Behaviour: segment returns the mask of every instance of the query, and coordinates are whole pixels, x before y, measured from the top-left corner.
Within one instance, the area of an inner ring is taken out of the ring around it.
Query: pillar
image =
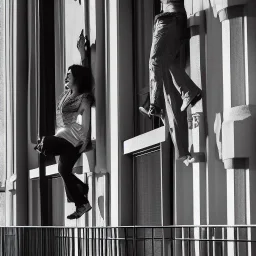
[[[252,63],[256,62],[256,54],[255,47],[256,41],[255,32],[256,18],[255,5],[253,1],[238,0],[229,2],[223,1],[217,1],[215,7],[222,25],[222,41],[223,63],[223,113],[222,136],[222,157],[226,171],[227,179],[227,225],[249,224],[255,224],[256,220],[256,208],[254,202],[255,194],[256,170],[255,153],[256,145],[255,141],[256,115],[256,101],[255,86],[256,78]],[[250,239],[255,237],[254,233],[239,232],[236,236],[233,230],[228,230],[228,238],[243,239]],[[240,253],[244,255],[249,250],[253,256],[256,252],[253,244],[248,243],[246,249],[246,244],[240,244],[238,249]],[[234,244],[229,243],[228,248],[228,255],[233,255],[234,248]]]
[[[110,172],[110,185],[111,225],[115,226],[124,225],[131,225],[133,212],[132,205],[132,156],[123,155],[122,142],[134,136],[133,131],[133,122],[134,118],[133,113],[134,106],[133,81],[133,69],[132,28],[132,1],[120,0],[108,1],[107,26],[108,36],[107,41],[107,90],[106,94],[108,98],[107,113],[107,167]]]
[[[192,121],[191,134],[191,151],[196,161],[192,164],[193,172],[193,225],[207,225],[207,204],[206,181],[206,172],[205,155],[206,147],[205,124],[205,115],[204,111],[205,95],[206,68],[205,57],[206,59],[205,50],[205,33],[206,19],[204,11],[200,11],[189,18],[188,23],[191,35],[190,42],[190,74],[191,78],[202,91],[203,97],[195,106],[191,108]],[[199,255],[199,249],[203,250],[203,247],[199,248],[199,243],[195,241],[195,255]],[[195,229],[194,234],[195,238],[200,238],[199,229]]]
[[[27,1],[23,0],[13,5],[13,16],[11,16],[14,25],[13,36],[13,45],[14,49],[13,54],[14,54],[12,70],[13,72],[13,117],[12,115],[14,143],[12,148],[14,153],[13,158],[13,171],[16,175],[17,179],[13,187],[16,191],[12,195],[14,208],[12,213],[14,218],[11,224],[18,225],[28,225],[28,186],[27,145],[27,21],[26,23],[27,17]],[[15,181],[11,179],[12,175],[8,181],[9,184]]]

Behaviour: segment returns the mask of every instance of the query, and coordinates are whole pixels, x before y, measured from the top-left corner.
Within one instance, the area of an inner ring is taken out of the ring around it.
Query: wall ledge
[[[123,155],[135,153],[136,152],[147,148],[152,146],[163,142],[167,140],[168,136],[168,132],[166,132],[166,130],[165,126],[158,128],[151,131],[138,136],[132,138],[123,142]]]

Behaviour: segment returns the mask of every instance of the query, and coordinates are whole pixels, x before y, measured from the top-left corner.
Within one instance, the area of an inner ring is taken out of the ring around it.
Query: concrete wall
[[[215,18],[212,8],[203,1],[185,1],[188,18],[188,25],[190,22],[190,15],[194,15],[200,20],[199,23],[195,22],[190,28],[191,32],[190,47],[190,75],[194,81],[203,91],[203,98],[201,106],[197,106],[188,111],[189,115],[202,111],[199,128],[190,129],[190,147],[193,148],[192,152],[200,152],[205,154],[206,162],[196,163],[189,167],[184,167],[184,165],[178,162],[175,165],[175,185],[176,189],[175,204],[176,209],[175,216],[175,224],[193,224],[197,225],[204,224],[227,224],[227,198],[226,173],[221,157],[221,132],[223,105],[223,80],[222,57],[222,31],[220,21]],[[198,144],[198,150],[195,150]],[[199,34],[195,33],[197,30]]]
[[[185,1],[189,20],[188,22],[192,34],[190,42],[190,75],[197,85],[203,89],[203,100],[198,106],[189,110],[189,114],[201,112],[200,126],[190,131],[190,143],[195,153],[204,153],[206,161],[199,162],[187,168],[180,162],[174,162],[175,196],[174,200],[175,208],[175,224],[228,224],[228,201],[229,185],[225,168],[222,159],[222,132],[224,97],[223,77],[225,76],[223,64],[223,30],[221,22],[216,17],[213,1],[195,1]],[[102,124],[106,125],[105,130],[96,133],[100,135],[97,146],[103,146],[96,162],[98,174],[93,173],[94,169],[83,167],[83,171],[88,173],[88,180],[91,188],[89,198],[92,203],[93,209],[88,216],[77,222],[62,222],[66,225],[104,225],[108,222],[107,213],[110,206],[110,225],[132,225],[131,212],[132,162],[131,157],[122,155],[122,142],[133,136],[133,118],[132,51],[130,46],[132,42],[132,7],[129,1],[121,0],[109,2],[109,22],[107,26],[109,34],[105,35],[107,54],[106,79],[107,83],[102,97],[106,99],[105,105],[97,105],[103,108],[102,115]],[[80,62],[78,53],[76,49],[76,39],[84,25],[84,7],[80,6],[78,1],[66,0],[65,4],[66,13],[65,18],[66,44],[66,68],[71,64]],[[94,75],[96,76],[97,59],[96,50],[96,4],[94,0],[88,2],[89,11],[86,19],[89,25],[84,26],[92,43],[92,64]],[[55,186],[55,193],[54,202],[58,200],[57,194],[65,201],[60,203],[65,210],[65,215],[73,211],[74,207],[66,203],[64,198],[62,181],[54,181]],[[100,156],[106,157],[106,163],[100,162]],[[106,200],[109,191],[111,203]],[[85,180],[85,175],[81,173],[80,178]],[[58,213],[54,212],[56,220],[58,220]],[[251,84],[255,81],[251,77]],[[99,122],[96,126],[101,127]]]

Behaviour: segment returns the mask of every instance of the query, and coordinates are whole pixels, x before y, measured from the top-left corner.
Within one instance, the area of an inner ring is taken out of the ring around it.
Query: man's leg
[[[158,100],[162,92],[163,82],[163,75],[162,70],[168,68],[172,76],[173,81],[172,86],[174,86],[179,93],[178,97],[182,97],[183,103],[181,106],[181,110],[185,110],[189,104],[192,104],[193,100],[199,100],[198,95],[201,95],[201,91],[190,78],[186,73],[184,67],[180,67],[180,65],[177,61],[177,56],[180,50],[181,46],[184,41],[184,36],[186,29],[185,25],[186,23],[186,15],[181,15],[176,14],[169,17],[165,17],[161,20],[157,21],[154,32],[150,56],[149,66],[150,72],[150,85],[151,105],[158,105]]]
[[[189,152],[188,147],[188,128],[187,115],[186,111],[181,112],[180,107],[182,103],[182,99],[179,97],[179,93],[172,84],[173,82],[172,78],[168,70],[164,69],[164,84],[163,88],[165,101],[165,121],[166,125],[169,125],[169,131],[174,145],[175,153],[175,158],[183,160],[184,164],[188,165],[194,161]]]
[[[177,94],[177,91],[170,91],[170,88],[165,88],[171,86],[170,83],[172,83],[171,79],[165,80],[164,87],[165,109],[165,119],[169,126],[169,131],[174,145],[175,153],[175,158],[178,159],[184,159],[189,156],[190,156],[190,154],[188,150],[188,131],[187,118],[187,114],[186,112],[182,112],[180,111],[180,107],[182,103],[182,100],[176,95],[176,97],[173,95]]]

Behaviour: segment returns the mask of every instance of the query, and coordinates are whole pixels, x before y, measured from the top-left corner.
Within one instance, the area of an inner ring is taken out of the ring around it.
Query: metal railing
[[[256,226],[165,226],[161,227],[151,226],[131,226],[127,227],[85,227],[81,228],[59,227],[0,227],[0,256],[131,256],[215,256],[225,256],[227,255],[238,256],[256,255]]]

